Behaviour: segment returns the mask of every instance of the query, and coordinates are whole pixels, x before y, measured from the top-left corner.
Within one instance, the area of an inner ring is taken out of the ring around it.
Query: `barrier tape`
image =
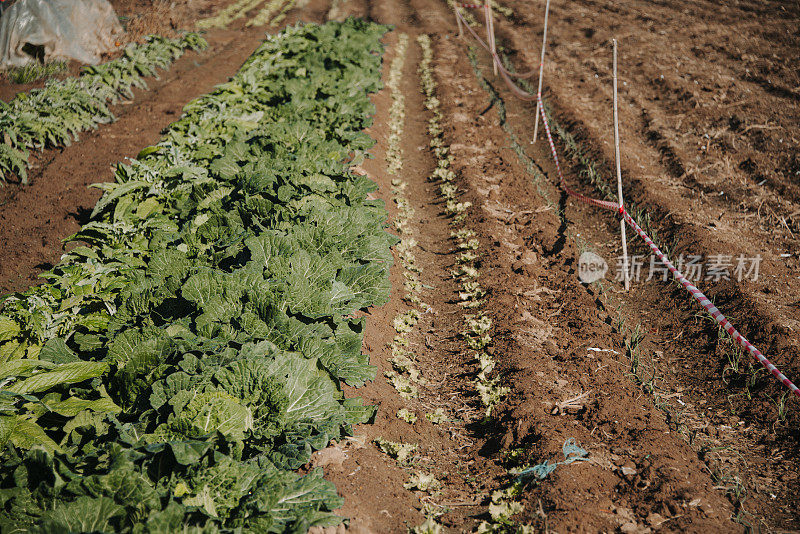
[[[800,389],[773,364],[751,343],[741,334],[708,298],[682,274],[636,222],[624,207],[615,202],[605,201],[589,198],[570,189],[566,186],[560,166],[540,94],[536,96],[540,106],[540,113],[562,187],[567,193],[583,202],[603,208],[616,211],[621,215],[628,225],[632,227],[650,248],[652,252],[668,269],[682,286],[687,289],[698,303],[703,306],[719,325],[737,342],[755,358],[773,375],[796,396],[800,397]]]
[[[479,8],[484,8],[488,6],[485,4],[469,4],[459,3],[457,4],[459,7],[466,8],[474,8],[478,9]]]
[[[637,223],[623,206],[616,202],[596,199],[581,194],[568,187],[565,180],[554,143],[540,93],[533,95],[519,88],[510,78],[511,73],[504,68],[496,52],[492,57],[509,89],[518,97],[526,101],[535,101],[539,104],[539,108],[548,142],[558,175],[561,188],[569,195],[584,203],[617,212],[625,221],[643,240],[649,247],[654,255],[665,265],[675,278],[730,336],[796,396],[800,398],[800,389],[773,364],[748,340],[739,332],[710,300],[707,296],[688,280],[674,265]],[[489,46],[467,25],[474,38],[491,54]]]

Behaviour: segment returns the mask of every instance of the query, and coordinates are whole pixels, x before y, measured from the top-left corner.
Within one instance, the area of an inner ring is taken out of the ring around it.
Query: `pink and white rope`
[[[773,364],[748,340],[737,330],[712,302],[675,267],[667,257],[636,222],[625,208],[618,203],[590,198],[570,189],[566,184],[559,161],[540,94],[537,99],[545,131],[562,188],[570,195],[585,203],[618,212],[650,248],[652,252],[672,274],[675,278],[732,338],[744,348],[756,359],[773,375],[796,396],[800,397],[800,389]]]
[[[585,203],[617,212],[636,232],[650,248],[652,252],[667,268],[675,278],[730,336],[745,349],[775,377],[796,396],[800,398],[800,389],[773,364],[749,341],[740,333],[709,299],[680,272],[631,216],[623,206],[616,202],[596,199],[585,196],[568,187],[565,180],[551,133],[540,93],[533,95],[518,87],[510,78],[515,75],[504,68],[500,59],[470,26],[466,23],[456,9],[456,14],[481,46],[491,54],[503,79],[511,91],[523,101],[537,101],[544,127],[559,179],[560,185],[567,194]]]
[[[768,370],[773,375],[796,396],[800,397],[800,389],[773,364],[751,343],[740,333],[709,299],[680,272],[674,266],[664,254],[623,207],[622,212],[625,221],[631,226],[650,248],[653,253],[669,270],[683,287],[689,291],[697,302],[704,307],[719,325],[737,342],[744,348]]]

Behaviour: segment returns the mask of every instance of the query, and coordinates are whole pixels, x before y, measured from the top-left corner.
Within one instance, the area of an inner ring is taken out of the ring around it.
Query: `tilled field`
[[[799,529],[797,400],[732,343],[678,284],[647,279],[648,250],[629,233],[633,254],[643,258],[643,277],[626,293],[612,277],[620,250],[616,217],[574,201],[561,191],[546,140],[531,144],[535,106],[518,101],[492,72],[490,60],[466,35],[460,39],[446,0],[310,1],[289,10],[286,22],[317,22],[353,15],[395,26],[384,38],[383,89],[371,97],[377,111],[368,134],[377,141],[370,158],[352,170],[374,180],[389,212],[388,228],[400,237],[391,273],[392,299],[383,307],[367,309],[363,351],[377,369],[376,379],[359,388],[342,385],[346,394],[377,406],[375,420],[314,454],[306,468],[322,467],[342,498],[350,532],[403,532],[429,519],[451,531],[515,532],[528,524],[536,531],[791,531]],[[645,228],[670,256],[762,257],[758,280],[704,280],[697,283],[734,324],[791,379],[800,379],[797,234],[800,230],[798,141],[800,137],[797,72],[792,63],[798,49],[798,5],[790,3],[593,2],[583,1],[551,5],[544,96],[567,181],[591,197],[614,191],[609,40],[620,40],[622,168],[628,205],[649,215]],[[60,241],[86,223],[99,194],[86,193],[84,185],[112,177],[104,169],[154,143],[189,101],[231,76],[261,40],[263,30],[246,26],[246,19],[208,33],[209,50],[188,54],[146,92],[118,108],[119,121],[82,136],[80,143],[35,155],[30,186],[7,185],[0,193],[0,291],[22,291],[60,259]],[[544,3],[503,0],[495,23],[501,55],[520,72],[538,67]],[[578,256],[589,250],[608,260],[611,270],[602,283],[582,284],[578,277]],[[551,462],[545,473],[523,469]]]

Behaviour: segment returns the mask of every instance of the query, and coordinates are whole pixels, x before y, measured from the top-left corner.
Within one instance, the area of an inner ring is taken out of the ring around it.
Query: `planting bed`
[[[515,99],[469,34],[460,38],[447,0],[236,1],[206,3],[194,22],[208,19],[208,50],[188,53],[130,102],[111,106],[118,120],[87,133],[71,146],[33,154],[29,186],[9,183],[0,192],[0,292],[16,292],[0,311],[0,367],[3,393],[0,525],[24,531],[34,522],[51,531],[178,531],[184,523],[249,531],[351,532],[776,531],[799,530],[797,399],[737,348],[678,284],[647,278],[647,248],[629,235],[629,250],[644,257],[644,276],[626,293],[612,275],[586,286],[578,278],[578,256],[590,250],[616,265],[619,223],[612,214],[576,202],[561,191],[546,140],[531,144],[535,106]],[[797,72],[790,64],[800,42],[798,6],[788,3],[580,2],[551,4],[544,101],[567,182],[598,199],[614,192],[609,39],[619,39],[622,166],[628,208],[669,255],[761,255],[759,280],[703,280],[696,283],[749,339],[790,378],[800,382],[798,251],[800,114]],[[495,5],[498,51],[506,64],[522,72],[538,67],[544,2],[504,0]],[[292,30],[262,44],[261,20],[321,23],[351,15],[391,27],[354,23]],[[86,191],[85,184],[117,179],[119,184]],[[146,21],[149,6],[127,6]],[[108,167],[137,154],[114,174]],[[334,526],[331,509],[348,523]]]

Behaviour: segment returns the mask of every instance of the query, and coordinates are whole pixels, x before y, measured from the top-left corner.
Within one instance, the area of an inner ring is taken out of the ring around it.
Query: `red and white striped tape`
[[[548,141],[558,175],[560,184],[566,193],[582,202],[605,209],[616,211],[636,232],[650,248],[653,254],[665,265],[675,278],[734,340],[744,348],[797,397],[800,397],[800,389],[773,364],[751,343],[740,333],[709,299],[680,272],[631,216],[623,206],[616,202],[596,199],[588,197],[577,192],[568,187],[564,178],[547,119],[540,93],[533,95],[518,87],[511,79],[512,73],[506,70],[496,52],[492,57],[498,68],[500,73],[510,90],[521,99],[527,101],[535,101],[539,104],[539,108]],[[465,25],[476,40],[491,54],[491,48],[466,23]],[[456,15],[461,18],[460,13],[456,9]]]
[[[458,6],[464,8],[475,8],[475,9],[488,7],[487,6],[486,4],[473,4],[457,3]]]
[[[800,389],[773,364],[750,342],[740,333],[709,299],[680,272],[630,215],[624,207],[615,202],[605,201],[589,198],[574,191],[567,187],[561,169],[542,101],[541,95],[537,95],[541,117],[562,188],[570,195],[583,202],[603,208],[617,211],[645,242],[650,248],[652,252],[668,269],[683,287],[689,291],[695,300],[704,307],[719,325],[737,342],[755,358],[773,375],[796,396],[800,397]]]
[[[800,397],[800,389],[773,364],[751,343],[746,339],[697,287],[692,284],[676,268],[623,207],[621,211],[625,220],[645,242],[659,259],[670,271],[683,287],[688,290],[699,304],[703,306],[719,325],[728,332],[728,334],[755,358],[773,375],[796,396]]]

